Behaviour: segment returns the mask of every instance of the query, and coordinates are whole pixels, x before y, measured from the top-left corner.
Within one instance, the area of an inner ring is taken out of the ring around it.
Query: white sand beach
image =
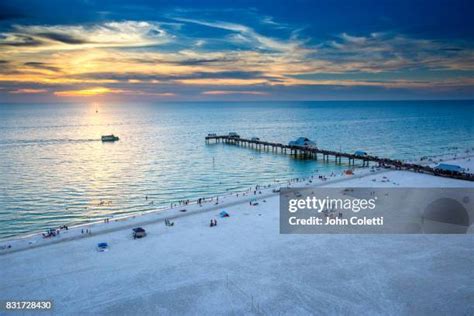
[[[12,247],[0,252],[0,269],[3,275],[0,287],[0,300],[53,300],[52,315],[103,314],[184,315],[201,314],[386,314],[439,314],[466,315],[474,313],[474,268],[474,236],[472,226],[467,235],[280,235],[279,230],[279,197],[272,186],[256,194],[258,205],[253,206],[248,203],[256,198],[252,192],[229,195],[203,204],[184,206],[134,217],[72,228],[51,239],[44,239],[37,235],[1,242]],[[352,176],[342,175],[325,181],[315,178],[291,183],[291,187],[331,186],[336,187],[474,187],[474,183],[404,171],[359,169]],[[145,228],[148,234],[146,238],[133,240],[130,229],[138,226]],[[456,164],[474,171],[474,158],[456,158]],[[96,252],[96,244],[106,241],[110,247],[108,252]],[[219,218],[218,213],[224,209],[231,215],[227,218]],[[217,218],[218,226],[210,228],[208,221]],[[172,227],[164,226],[166,217],[175,223]],[[92,229],[92,235],[80,234],[83,229]]]

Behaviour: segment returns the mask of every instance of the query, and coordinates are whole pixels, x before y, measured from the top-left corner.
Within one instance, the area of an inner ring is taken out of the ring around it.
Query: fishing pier
[[[204,138],[207,144],[213,143],[221,143],[251,148],[285,154],[289,154],[295,157],[318,160],[320,159],[324,162],[328,162],[333,161],[337,164],[342,164],[343,160],[346,160],[349,166],[354,166],[357,161],[361,163],[363,167],[368,167],[370,163],[376,164],[380,168],[392,168],[396,170],[404,170],[463,180],[474,181],[474,174],[456,171],[444,170],[424,165],[406,162],[399,160],[370,155],[362,152],[350,153],[322,149],[315,146],[298,145],[289,143],[288,145],[273,142],[263,141],[258,138],[254,137],[250,139],[242,138],[235,133],[229,133],[229,135],[222,135],[210,134]]]

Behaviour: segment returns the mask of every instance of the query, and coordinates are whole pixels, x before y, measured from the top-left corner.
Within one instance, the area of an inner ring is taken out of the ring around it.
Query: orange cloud
[[[104,87],[94,87],[96,88],[91,88],[78,90],[74,90],[58,91],[54,92],[54,95],[62,97],[85,97],[102,95],[116,93],[122,93],[123,91],[124,90],[112,89]]]
[[[109,79],[78,79],[63,77],[55,77],[45,76],[37,74],[21,74],[13,75],[5,74],[7,75],[0,74],[0,83],[3,82],[31,83],[44,84],[79,84],[83,83],[94,84],[117,83],[117,80]]]
[[[92,88],[82,89],[78,90],[74,90],[58,91],[54,92],[54,96],[65,97],[85,97],[98,96],[112,94],[119,94],[141,96],[148,96],[171,97],[176,96],[176,93],[166,92],[150,92],[138,90],[130,90],[116,89],[104,87],[94,87]]]
[[[285,38],[267,37],[246,25],[223,22],[212,22],[193,19],[178,18],[179,24],[194,24],[224,30],[230,34],[224,38],[239,49],[230,50],[221,48],[220,44],[213,48],[213,42],[221,43],[222,37],[193,38],[183,33],[183,29],[165,23],[146,21],[125,21],[78,25],[14,25],[0,36],[0,59],[3,63],[0,72],[0,89],[2,84],[17,83],[11,92],[8,84],[2,90],[13,95],[23,94],[46,93],[42,88],[64,90],[53,92],[57,97],[87,97],[105,95],[124,95],[154,97],[175,97],[173,92],[159,92],[163,89],[178,90],[184,85],[202,95],[265,95],[265,89],[276,91],[275,87],[324,86],[396,88],[403,89],[442,89],[471,88],[474,82],[469,78],[439,76],[438,72],[446,70],[473,70],[473,49],[469,47],[447,50],[452,44],[389,33],[375,33],[364,36],[356,36],[345,33],[316,45],[298,36],[299,30],[294,29],[291,36]],[[345,79],[341,78],[358,78],[350,75],[367,73],[369,78],[385,78],[384,72],[394,72],[393,80]],[[434,73],[424,80],[416,80],[412,68]],[[171,45],[162,50],[157,50],[156,45]],[[149,84],[159,84],[155,91]],[[246,89],[241,91],[231,89]]]

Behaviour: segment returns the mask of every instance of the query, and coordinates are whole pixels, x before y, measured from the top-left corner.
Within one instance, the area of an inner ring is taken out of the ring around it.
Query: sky
[[[186,101],[299,100],[382,100],[425,99],[474,99],[474,21],[471,17],[474,7],[473,1],[403,1],[236,1],[134,1],[82,0],[56,1],[17,0],[0,2],[0,102]]]

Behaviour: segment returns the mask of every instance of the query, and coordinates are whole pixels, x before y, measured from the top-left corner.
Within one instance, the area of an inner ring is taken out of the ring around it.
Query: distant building
[[[446,171],[455,172],[462,172],[465,170],[461,166],[452,164],[441,163],[437,165],[439,166],[434,167],[436,168],[435,169]]]
[[[367,156],[367,153],[364,151],[358,150],[356,151],[355,151],[354,155],[359,156]]]
[[[228,137],[235,138],[240,138],[240,135],[235,132],[229,132]]]
[[[311,148],[316,148],[316,143],[305,137],[300,137],[294,141],[290,141],[288,146],[308,147]]]

